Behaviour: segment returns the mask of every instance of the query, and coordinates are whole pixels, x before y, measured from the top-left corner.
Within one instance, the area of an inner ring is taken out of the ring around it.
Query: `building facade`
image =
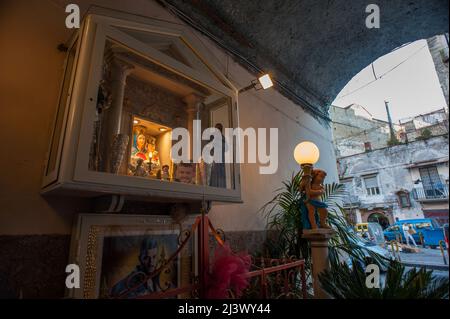
[[[371,221],[378,222],[385,228],[397,220],[430,217],[435,218],[442,223],[448,223],[448,150],[448,135],[443,135],[366,152],[350,156],[339,157],[337,161],[340,181],[345,185],[348,193],[345,202],[345,208],[354,223]]]
[[[442,109],[427,113],[418,115],[411,118],[410,120],[400,123],[400,128],[398,132],[399,140],[403,142],[409,142],[422,139],[428,138],[434,136],[444,135],[449,133],[449,118],[448,109],[444,107],[443,109]]]
[[[372,114],[366,110],[363,106],[356,104],[352,104],[343,108],[332,105],[330,108],[330,116],[333,120],[332,127],[335,150],[337,157],[353,155],[367,151],[386,147],[390,138],[390,133],[389,122],[382,120],[373,118]],[[394,125],[395,130],[399,129],[398,125]]]
[[[448,107],[449,105],[449,33],[444,33],[446,34],[437,35],[431,38],[427,39],[428,48],[431,54],[437,75]]]

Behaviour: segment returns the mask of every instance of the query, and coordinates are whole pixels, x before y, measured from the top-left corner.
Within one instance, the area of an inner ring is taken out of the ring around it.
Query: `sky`
[[[387,120],[384,100],[389,101],[389,106],[392,119],[395,124],[410,117],[443,108],[446,104],[428,47],[426,40],[418,40],[402,47],[388,54],[377,59],[373,63],[376,76],[380,79],[366,86],[364,86],[375,79],[371,65],[369,65],[361,71],[346,85],[333,102],[335,106],[344,107],[354,103],[364,106],[375,118]]]

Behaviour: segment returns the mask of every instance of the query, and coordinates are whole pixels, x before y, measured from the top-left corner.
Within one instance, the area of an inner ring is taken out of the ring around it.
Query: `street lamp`
[[[317,146],[313,143],[309,141],[305,141],[300,143],[295,147],[294,152],[294,157],[296,161],[301,167],[305,175],[310,176],[313,165],[319,160],[320,152]]]
[[[321,197],[324,193],[323,181],[326,175],[325,171],[317,169],[313,170],[313,166],[319,159],[320,153],[318,148],[313,142],[305,141],[298,144],[294,150],[294,157],[297,163],[301,166],[303,173],[299,186],[302,199],[299,204],[302,219],[303,231],[302,237],[310,242],[312,263],[313,264],[312,273],[314,293],[315,298],[325,299],[329,297],[319,283],[319,274],[328,269],[329,269],[329,258],[328,247],[330,238],[334,235],[335,231],[331,229],[327,222],[328,215],[327,204],[323,202]]]

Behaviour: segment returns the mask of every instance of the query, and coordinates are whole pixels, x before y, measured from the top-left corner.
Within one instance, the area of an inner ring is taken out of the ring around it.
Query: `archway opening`
[[[372,214],[369,221],[374,221],[385,227],[389,225],[389,221],[411,219],[425,218],[428,211],[437,211],[448,219],[448,175],[449,91],[449,34],[442,34],[402,45],[388,54],[377,59],[357,74],[343,89],[334,101],[330,109],[334,143],[340,181],[348,185],[351,202],[343,204],[356,212],[356,219],[360,221],[362,212],[368,207],[380,207],[384,214]],[[370,167],[365,163],[378,163]]]
[[[367,220],[369,222],[375,222],[381,225],[382,228],[385,229],[390,225],[389,221],[387,217],[380,213],[374,213],[370,215]]]

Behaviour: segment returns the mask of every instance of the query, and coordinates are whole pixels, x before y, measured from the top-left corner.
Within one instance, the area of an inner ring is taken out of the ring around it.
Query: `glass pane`
[[[408,199],[406,194],[401,194],[400,197],[401,206],[404,207],[405,207],[409,206]]]
[[[377,181],[377,177],[376,176],[372,176],[370,177],[366,177],[365,176],[364,181],[366,188],[370,188],[377,187],[378,185]]]
[[[440,187],[442,184],[436,167],[428,167],[426,168],[421,168],[419,169],[423,185],[425,189],[432,189]]]
[[[224,138],[225,128],[232,128],[231,99],[198,82],[166,68],[122,45],[108,40],[105,46],[102,80],[99,85],[96,120],[94,124],[95,132],[92,139],[89,166],[90,170],[130,176],[137,178],[156,179],[162,182],[175,182],[224,188],[234,188],[233,167],[232,163],[225,163],[225,151],[229,148],[233,148],[233,142],[227,143]],[[213,128],[212,134],[204,131],[209,128]],[[206,158],[204,154],[210,154],[214,159]]]
[[[70,82],[74,68],[76,54],[77,44],[77,40],[73,45],[68,54],[66,62],[66,68],[64,73],[64,77],[58,105],[55,125],[53,133],[48,163],[47,170],[47,175],[55,169],[56,162],[58,151],[58,147],[60,139],[62,133],[62,128],[64,121],[64,116],[68,103],[70,92],[69,93]]]

